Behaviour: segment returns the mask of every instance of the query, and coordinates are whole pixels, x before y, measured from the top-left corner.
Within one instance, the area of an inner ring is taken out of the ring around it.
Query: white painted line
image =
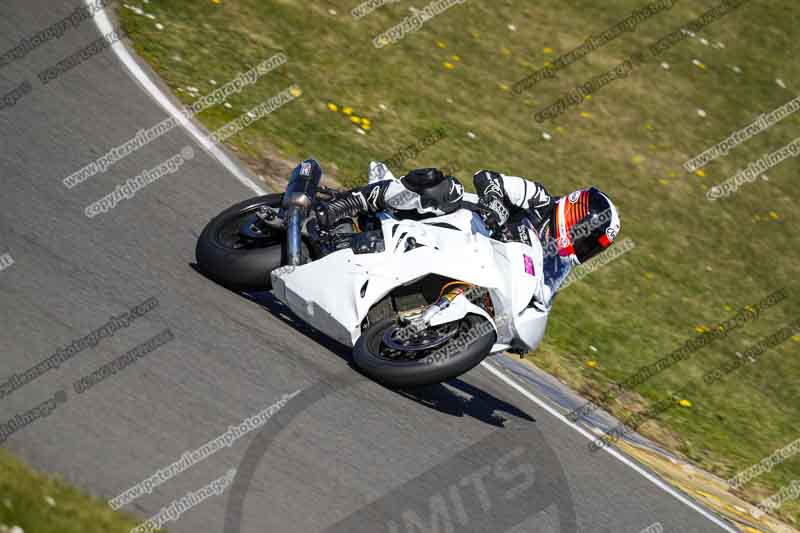
[[[256,194],[261,195],[268,194],[259,185],[249,178],[239,165],[228,157],[221,149],[181,112],[146,74],[132,56],[122,41],[117,41],[111,47],[119,59],[133,77],[151,97],[181,125],[190,135],[194,137],[201,147],[221,164],[244,185]],[[104,9],[95,14],[94,20],[101,34],[105,35],[114,30],[113,26]],[[86,5],[93,8],[94,4],[93,0],[83,0]]]
[[[223,152],[198,128],[190,121],[171,103],[169,99],[147,75],[130,54],[122,41],[118,41],[111,47],[125,67],[158,104],[177,120],[198,142],[204,149],[214,157],[244,185],[257,194],[262,195],[267,192],[243,173],[240,167]],[[613,448],[607,447],[604,450],[671,495],[706,518],[730,533],[740,533],[740,532],[673,488],[657,477],[651,474]],[[595,438],[585,430],[575,424],[489,363],[485,361],[481,364],[507,385],[516,390],[591,441]],[[94,20],[102,35],[115,30],[104,10],[95,15]],[[89,6],[93,6],[92,0],[83,0]]]
[[[729,524],[678,491],[661,479],[647,471],[616,449],[609,447],[602,448],[621,462],[635,471],[654,484],[726,531],[733,533],[741,533],[740,529],[735,529]],[[550,414],[582,435],[590,441],[594,441],[595,437],[585,429],[572,422],[554,408],[542,400],[494,366],[485,361],[480,364],[506,384],[538,405]]]

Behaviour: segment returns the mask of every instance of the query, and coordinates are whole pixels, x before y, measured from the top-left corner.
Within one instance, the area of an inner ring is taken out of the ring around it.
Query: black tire
[[[479,315],[469,314],[463,319],[459,333],[441,347],[415,360],[392,360],[380,354],[384,333],[396,324],[396,318],[385,319],[370,326],[359,338],[353,350],[355,366],[367,376],[385,385],[393,387],[413,387],[443,382],[465,373],[480,363],[489,353],[496,339],[496,333],[489,321]],[[459,342],[468,342],[462,350],[450,354],[448,347]],[[484,327],[488,331],[480,332]]]
[[[222,285],[235,290],[270,289],[270,272],[281,265],[283,261],[283,244],[285,232],[276,233],[264,239],[242,246],[234,242],[236,222],[260,206],[280,207],[282,194],[271,194],[245,200],[225,210],[207,224],[197,242],[196,251],[197,264],[202,273]]]

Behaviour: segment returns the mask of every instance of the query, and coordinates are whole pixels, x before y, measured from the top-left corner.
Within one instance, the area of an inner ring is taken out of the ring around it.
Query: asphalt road
[[[0,400],[0,421],[7,421],[64,391],[51,414],[19,429],[3,444],[30,464],[104,498],[113,497],[290,393],[299,392],[260,429],[244,436],[122,508],[145,519],[190,491],[195,491],[234,468],[238,470],[232,486],[185,512],[169,529],[176,532],[390,532],[421,531],[638,533],[658,521],[666,532],[718,532],[720,528],[606,453],[589,453],[586,439],[480,367],[459,380],[410,394],[393,392],[367,380],[349,368],[347,352],[294,322],[268,294],[249,299],[219,287],[193,270],[195,240],[207,220],[225,207],[252,194],[180,128],[71,190],[60,181],[114,146],[168,116],[129,75],[112,51],[106,50],[44,85],[36,74],[99,37],[91,19],[0,69],[0,95],[28,80],[32,89],[0,114],[0,254],[9,253],[15,263],[0,271],[0,380],[23,372],[148,298],[157,297],[157,307]],[[0,17],[0,51],[9,50],[22,39],[70,14],[80,3],[61,0],[11,0],[4,3]],[[132,177],[174,156],[189,145],[195,157],[107,213],[89,219],[83,209]],[[73,383],[167,328],[175,338],[81,394],[74,391]]]

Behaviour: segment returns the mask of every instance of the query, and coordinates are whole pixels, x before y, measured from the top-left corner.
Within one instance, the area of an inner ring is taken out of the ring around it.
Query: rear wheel
[[[270,194],[243,201],[225,210],[212,220],[204,229],[197,243],[196,252],[197,263],[201,271],[216,282],[235,290],[252,289],[265,289],[270,287],[270,272],[283,264],[283,246],[285,231],[279,228],[273,228],[259,223],[256,213],[261,206],[276,208],[280,207],[283,194]]]
[[[470,313],[460,321],[432,327],[417,335],[408,336],[395,318],[387,318],[371,325],[361,336],[354,347],[354,363],[364,373],[375,380],[390,386],[401,387],[418,386],[441,382],[461,375],[480,363],[489,354],[496,337],[494,327],[486,318]]]

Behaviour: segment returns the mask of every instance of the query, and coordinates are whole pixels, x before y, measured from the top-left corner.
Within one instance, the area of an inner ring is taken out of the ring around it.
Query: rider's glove
[[[483,209],[482,214],[485,224],[491,231],[496,231],[503,227],[508,220],[510,215],[508,208],[504,204],[502,199],[492,195],[480,199],[479,204]]]

